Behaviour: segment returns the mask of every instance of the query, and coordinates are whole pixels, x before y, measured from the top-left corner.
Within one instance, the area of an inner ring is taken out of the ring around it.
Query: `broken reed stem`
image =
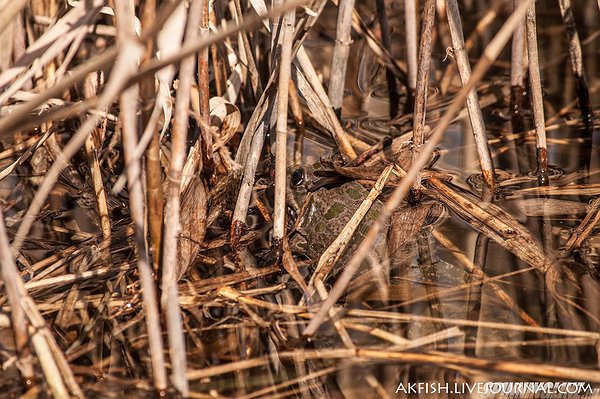
[[[179,305],[177,281],[179,272],[177,268],[178,262],[178,247],[177,243],[181,229],[180,211],[181,207],[181,190],[182,172],[186,158],[189,109],[192,83],[194,79],[195,65],[195,57],[191,55],[181,61],[179,72],[179,85],[177,90],[175,106],[174,121],[172,132],[171,162],[168,174],[168,181],[165,214],[165,229],[164,233],[162,290],[161,305],[166,312],[170,358],[172,363],[172,374],[173,384],[180,393],[185,396],[189,390],[188,382],[185,376],[186,362],[185,342]],[[188,13],[185,35],[185,43],[192,43],[196,41],[199,33],[198,22],[201,17],[204,0],[194,0],[191,4]]]
[[[567,37],[571,67],[575,77],[576,89],[583,120],[586,127],[589,130],[593,129],[593,112],[588,87],[585,76],[583,64],[581,44],[576,27],[570,0],[558,0],[559,5]]]
[[[547,149],[542,90],[538,52],[535,3],[534,1],[530,6],[526,16],[526,25],[527,47],[529,62],[529,77],[536,135],[536,148],[537,170],[538,180],[541,185],[548,185],[548,172]]]
[[[482,18],[480,18],[475,27],[471,32],[465,42],[465,50],[467,53],[471,51],[477,39],[489,26],[496,18],[498,15],[499,2],[495,2]],[[443,94],[447,93],[448,89],[452,82],[456,67],[455,63],[449,63],[444,73],[440,83],[440,89]]]
[[[125,162],[127,169],[130,212],[135,229],[135,238],[137,253],[137,261],[148,337],[154,384],[157,391],[162,392],[167,388],[167,381],[159,313],[155,285],[147,251],[144,224],[144,214],[143,193],[140,175],[140,163],[133,156],[138,143],[137,120],[137,105],[138,95],[136,87],[129,88],[119,87],[120,97],[120,115],[119,119],[122,125],[122,138]],[[132,2],[116,2],[116,11],[118,35],[120,52],[119,57],[123,69],[121,72],[124,78],[134,75],[138,70],[137,59],[142,56],[143,50],[134,37],[135,33],[132,24],[134,20],[134,7]],[[111,73],[111,81],[114,79]],[[124,80],[120,86],[124,86]]]
[[[103,141],[105,131],[104,128],[96,128],[87,138],[85,142],[85,147],[86,157],[92,179],[92,183],[96,199],[102,234],[103,245],[107,248],[110,244],[111,240],[111,225],[105,190],[100,167],[98,161],[98,144]],[[91,98],[97,96],[97,85],[94,78],[99,74],[89,74],[84,83],[84,94],[85,98]]]
[[[524,86],[524,81],[525,35],[525,21],[523,20],[518,26],[513,34],[511,50],[511,84],[510,103],[511,121],[513,132],[518,133],[524,132],[525,128],[523,116]],[[513,0],[513,9],[517,8],[522,0]]]
[[[329,294],[328,298],[322,304],[319,309],[303,332],[304,337],[309,337],[313,335],[324,321],[330,308],[338,301],[345,291],[352,278],[367,255],[371,250],[375,241],[392,214],[398,207],[420,173],[421,168],[428,162],[429,158],[456,114],[461,110],[463,103],[466,99],[470,90],[480,81],[496,59],[503,48],[510,38],[519,21],[525,14],[529,6],[535,0],[525,0],[521,6],[513,12],[486,48],[474,69],[470,79],[457,94],[423,148],[418,159],[412,164],[405,177],[395,189],[382,209],[378,218],[369,230],[336,282]]]
[[[0,276],[5,285],[5,290],[10,306],[11,325],[12,325],[16,348],[16,352],[19,360],[19,369],[23,378],[23,382],[26,388],[30,387],[34,384],[35,373],[30,352],[28,328],[25,312],[22,304],[20,300],[19,281],[22,281],[13,258],[5,228],[2,207],[0,207]]]
[[[242,173],[242,180],[240,185],[232,220],[230,235],[231,242],[234,249],[236,248],[240,238],[244,232],[246,219],[249,205],[252,195],[255,179],[256,172],[267,131],[267,120],[270,112],[267,112],[267,115],[262,115],[262,120],[253,135],[248,156],[245,163],[244,169]]]
[[[344,130],[332,106],[328,96],[307,53],[303,46],[300,46],[296,55],[296,59],[307,80],[323,104],[326,113],[333,128],[333,137],[339,149],[344,162],[348,162],[356,158],[356,154],[350,142],[350,137]]]
[[[334,111],[341,118],[341,111],[343,102],[345,81],[347,66],[351,43],[352,14],[354,7],[354,0],[339,0],[336,30],[336,39],[331,63],[329,87],[328,95]]]
[[[389,21],[386,7],[385,0],[376,0],[377,9],[381,33],[383,47],[392,55],[392,46],[390,34]],[[399,110],[399,96],[396,82],[396,78],[393,72],[390,68],[386,68],[386,77],[388,89],[389,105],[389,112],[390,120],[398,116]]]
[[[275,193],[273,218],[274,222],[273,233],[273,246],[278,249],[285,234],[285,205],[287,158],[287,124],[289,89],[289,85],[291,73],[292,51],[292,45],[294,36],[295,14],[295,8],[284,14],[281,20],[281,25],[282,36],[279,66],[278,89],[277,94],[276,125],[275,168]]]
[[[296,131],[294,145],[294,158],[293,164],[298,165],[302,164],[305,127],[301,104],[298,95],[297,89],[293,79],[290,79],[289,86],[289,98],[290,108],[296,124]]]
[[[494,185],[494,169],[487,141],[485,126],[476,90],[474,87],[470,92],[467,98],[466,103],[475,140],[484,183],[491,189]],[[471,69],[468,57],[465,48],[462,26],[457,1],[455,0],[446,0],[447,16],[454,50],[454,54],[459,72],[462,84],[466,84],[471,76]]]
[[[421,41],[419,51],[417,75],[415,104],[413,124],[412,155],[413,162],[418,158],[425,141],[425,125],[426,111],[429,83],[433,35],[433,27],[435,20],[435,0],[426,0],[424,6],[422,21]],[[418,202],[418,193],[421,187],[420,178],[417,178],[413,186],[414,194],[413,202]]]
[[[210,98],[209,85],[209,48],[208,46],[198,52],[198,89],[200,116],[206,124],[200,126],[201,137],[202,145],[198,146],[202,151],[203,168],[205,174],[209,179],[215,167],[213,151],[213,143],[212,132],[205,127],[210,125],[210,115],[209,102]],[[210,17],[209,0],[202,0],[200,18],[200,32],[199,36],[200,40],[204,40],[208,39],[209,33],[209,21]],[[216,69],[216,64],[212,66]]]
[[[261,96],[263,91],[259,73],[256,64],[255,57],[249,42],[247,30],[242,30],[240,34],[244,51],[246,58],[246,66],[248,69],[252,90],[255,99],[257,99]],[[235,9],[234,18],[239,25],[243,22],[243,18],[240,0],[235,0],[233,1]]]
[[[407,102],[405,108],[405,113],[414,113],[414,100],[417,78],[417,23],[416,0],[404,0],[405,30],[406,35],[407,59],[407,69],[408,83]]]
[[[158,273],[160,265],[162,238],[163,211],[164,203],[162,185],[162,170],[160,162],[160,141],[157,124],[152,121],[152,113],[155,106],[155,98],[156,92],[154,76],[149,75],[140,81],[141,122],[143,127],[150,130],[151,138],[145,153],[146,191],[147,213],[150,241],[150,253],[154,272]],[[156,11],[156,0],[146,0],[142,9],[142,27],[144,31],[153,25]],[[154,56],[154,40],[148,39],[145,43],[145,50],[143,58],[143,62],[147,61]]]

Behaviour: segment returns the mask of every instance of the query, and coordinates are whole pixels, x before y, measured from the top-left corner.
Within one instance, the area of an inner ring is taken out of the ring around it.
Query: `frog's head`
[[[295,214],[298,215],[307,197],[314,175],[311,171],[311,168],[302,166],[295,166],[288,168],[287,175],[286,200],[288,205]]]

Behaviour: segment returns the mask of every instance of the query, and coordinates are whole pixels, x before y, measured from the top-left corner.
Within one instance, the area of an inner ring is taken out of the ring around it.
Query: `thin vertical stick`
[[[423,11],[421,39],[418,62],[415,105],[413,125],[413,162],[419,157],[420,151],[424,144],[425,138],[425,123],[426,111],[429,83],[433,35],[433,27],[435,20],[435,0],[426,0]],[[414,195],[411,202],[418,202],[419,192],[421,184],[420,178],[416,178],[413,188]]]
[[[172,364],[172,378],[175,388],[184,396],[188,395],[189,388],[186,376],[186,359],[185,344],[178,298],[177,276],[178,252],[177,240],[181,229],[180,212],[180,194],[182,173],[186,157],[186,144],[191,88],[194,78],[195,58],[192,54],[181,61],[179,73],[179,84],[176,96],[174,121],[172,135],[172,151],[171,162],[168,174],[168,182],[165,215],[165,229],[164,233],[162,290],[161,304],[166,313],[170,357]],[[184,44],[195,42],[198,36],[198,22],[202,16],[203,0],[193,0],[188,13]]]
[[[558,0],[560,9],[567,36],[571,66],[575,77],[576,85],[576,90],[579,101],[583,120],[587,128],[591,130],[593,123],[593,113],[590,99],[588,86],[586,81],[583,64],[581,44],[579,38],[571,6],[571,0]]]
[[[103,245],[106,249],[110,245],[111,237],[111,225],[106,197],[106,194],[103,182],[101,170],[98,161],[98,145],[103,141],[104,133],[104,129],[95,129],[95,131],[87,137],[85,144],[85,149],[88,165],[90,169],[94,191],[98,208],[98,211],[103,239]],[[99,74],[95,73],[87,76],[84,82],[84,94],[85,98],[91,98],[97,96],[97,84],[96,80]]]
[[[120,98],[121,113],[119,118],[122,124],[122,135],[125,163],[127,168],[130,211],[135,228],[135,239],[137,251],[137,261],[141,287],[143,294],[143,303],[146,316],[146,324],[151,356],[154,384],[157,391],[164,392],[167,387],[166,371],[163,354],[163,346],[155,286],[147,251],[144,224],[143,192],[140,176],[140,162],[133,156],[138,143],[137,120],[136,116],[138,95],[136,86],[122,91]],[[117,21],[118,37],[121,42],[121,61],[128,69],[129,74],[135,73],[137,66],[137,57],[141,56],[142,49],[137,45],[132,24],[134,17],[134,10],[132,1],[115,1]]]
[[[347,65],[351,43],[352,14],[354,7],[354,0],[340,0],[338,14],[336,30],[336,39],[333,54],[330,72],[330,78],[328,95],[334,110],[338,116],[341,116],[341,112],[344,94],[344,89]]]
[[[290,80],[289,94],[290,108],[295,121],[297,130],[296,131],[294,146],[294,159],[293,163],[299,166],[302,162],[303,154],[303,149],[305,130],[304,120],[296,86],[292,78]]]
[[[214,163],[212,147],[213,145],[212,132],[205,127],[210,126],[210,118],[209,101],[210,97],[209,88],[209,48],[207,47],[199,52],[198,57],[198,87],[200,115],[205,124],[201,124],[200,128],[202,139],[202,145],[198,148],[202,148],[203,167],[207,177],[211,176],[214,169]],[[202,0],[202,5],[200,17],[200,40],[207,39],[209,34],[209,19],[210,15],[209,6],[209,0]]]
[[[407,65],[408,85],[407,102],[405,108],[406,113],[414,113],[414,102],[417,78],[417,23],[416,0],[404,0],[405,22],[406,41],[407,53]]]
[[[524,78],[525,24],[524,19],[518,26],[513,35],[511,51],[511,96],[510,100],[511,120],[513,132],[520,133],[525,131],[523,116]],[[522,0],[513,0],[513,8],[517,8]]]
[[[319,309],[303,332],[304,337],[309,337],[313,335],[324,321],[329,311],[343,294],[350,281],[370,251],[385,224],[404,198],[423,167],[427,162],[431,153],[442,138],[444,133],[455,116],[460,110],[469,92],[483,77],[510,38],[517,24],[534,0],[525,0],[523,4],[511,15],[487,47],[474,69],[470,80],[463,87],[451,103],[424,147],[418,159],[413,164],[404,178],[396,188],[382,209],[377,220],[372,226],[337,280],[328,297],[322,304]]]
[[[531,91],[532,105],[534,116],[534,121],[536,136],[536,149],[538,182],[543,185],[548,185],[547,154],[547,149],[542,90],[538,52],[535,3],[534,1],[530,6],[527,12],[526,20],[527,47],[529,59],[529,76]]]
[[[487,141],[485,126],[479,103],[478,97],[475,89],[473,88],[467,97],[466,103],[475,140],[484,183],[489,187],[492,188],[494,184],[494,169]],[[456,60],[461,80],[463,85],[467,83],[471,75],[471,69],[465,47],[462,27],[458,5],[456,0],[446,0],[447,16]]]
[[[274,248],[279,248],[285,233],[285,197],[287,160],[287,125],[289,84],[291,73],[291,66],[292,44],[294,35],[295,13],[295,8],[284,14],[281,20],[283,36],[281,46],[281,58],[279,64],[280,69],[279,74],[277,98],[277,108],[275,162],[275,186],[273,244]]]
[[[251,48],[246,30],[242,30],[240,34],[246,58],[248,71],[254,97],[257,99],[262,95],[263,90],[255,60],[254,53]],[[240,25],[243,21],[242,11],[241,7],[240,0],[234,0],[233,2],[235,6],[235,13],[232,12],[234,20]]]
[[[151,116],[155,105],[155,76],[151,74],[140,81],[141,110],[141,120],[145,129],[151,129],[151,139],[145,153],[146,187],[147,214],[150,237],[150,247],[153,269],[157,274],[159,270],[161,251],[163,215],[164,202],[162,187],[162,169],[160,163],[160,142],[157,125],[147,126],[152,120]],[[154,22],[156,11],[156,0],[145,0],[142,12],[142,30],[147,30]],[[143,59],[146,61],[152,58],[154,54],[154,39],[147,39],[145,45],[145,51]]]
[[[385,0],[377,0],[376,2],[380,26],[383,46],[392,55],[392,48],[388,16],[386,7]],[[398,116],[399,98],[395,75],[388,67],[386,70],[386,78],[388,87],[389,105],[390,109],[389,110],[390,120]]]

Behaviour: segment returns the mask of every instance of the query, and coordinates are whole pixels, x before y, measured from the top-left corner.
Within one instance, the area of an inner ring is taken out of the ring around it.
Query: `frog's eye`
[[[294,186],[298,186],[299,185],[303,182],[305,177],[304,175],[304,171],[302,168],[298,168],[292,172],[290,178],[291,182]]]

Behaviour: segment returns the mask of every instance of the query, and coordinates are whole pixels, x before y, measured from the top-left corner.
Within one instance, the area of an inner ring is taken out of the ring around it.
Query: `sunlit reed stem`
[[[110,245],[112,232],[110,219],[102,173],[98,160],[98,155],[101,149],[100,146],[104,138],[105,128],[105,123],[103,127],[95,129],[95,131],[87,137],[85,144],[86,159],[89,167],[96,200],[102,235],[102,245],[105,249]],[[99,74],[89,74],[84,83],[84,96],[87,98],[94,98],[97,94],[97,78]]]
[[[127,169],[130,210],[132,220],[134,224],[134,230],[137,253],[137,260],[144,305],[147,332],[149,341],[154,383],[155,388],[163,393],[167,387],[167,382],[163,351],[163,347],[155,285],[147,251],[144,223],[144,212],[143,195],[139,161],[133,155],[138,144],[137,117],[137,108],[138,94],[137,87],[132,87],[121,92],[120,99],[120,113],[119,117],[122,127],[122,137],[125,162]],[[116,2],[116,9],[118,36],[121,41],[121,62],[129,68],[123,72],[127,74],[134,74],[137,69],[137,57],[142,55],[142,50],[135,41],[132,23],[134,19],[134,11],[132,1]]]
[[[523,20],[518,26],[513,34],[511,52],[511,96],[510,100],[511,120],[513,132],[520,133],[525,130],[523,116],[524,79],[525,32],[525,21]],[[522,0],[513,0],[513,8],[517,8]]]
[[[155,79],[154,75],[149,75],[140,82],[141,112],[141,120],[145,129],[151,129],[151,139],[145,153],[147,214],[150,237],[150,246],[154,271],[158,272],[161,252],[164,199],[162,188],[162,169],[160,163],[160,147],[158,129],[157,125],[150,126],[152,112],[154,108],[156,92],[155,85]],[[156,12],[156,0],[146,0],[142,10],[142,29],[147,29],[153,25]],[[150,39],[145,42],[145,51],[143,60],[150,60],[154,55],[154,40]]]
[[[211,176],[215,166],[214,163],[212,147],[213,143],[212,133],[205,127],[210,125],[210,117],[209,102],[210,98],[209,87],[209,49],[207,46],[198,53],[198,88],[200,112],[200,116],[206,124],[200,126],[202,145],[198,146],[202,151],[203,168],[207,177]],[[209,33],[209,18],[210,20],[209,0],[202,0],[202,5],[200,19],[200,40],[204,40],[208,39]],[[212,66],[216,69],[217,65]]]
[[[194,80],[195,64],[195,57],[191,55],[181,61],[179,72],[179,83],[176,96],[174,122],[172,132],[171,161],[168,176],[167,194],[165,212],[165,222],[162,271],[162,290],[161,305],[166,314],[170,358],[172,365],[172,378],[175,388],[185,396],[188,391],[188,384],[185,374],[186,370],[185,343],[178,299],[177,277],[179,273],[177,269],[178,261],[178,247],[177,243],[181,229],[181,192],[182,172],[186,158],[189,110],[192,84]],[[198,23],[202,14],[203,0],[193,0],[189,8],[185,36],[185,43],[192,43],[197,40],[199,33]]]
[[[291,74],[292,48],[292,44],[294,35],[295,11],[293,8],[282,16],[282,38],[279,67],[276,118],[275,185],[273,243],[275,248],[279,248],[279,245],[285,234],[285,198],[287,159],[287,123],[289,92],[289,83]]]
[[[407,56],[407,68],[408,82],[407,105],[404,112],[411,113],[414,111],[414,100],[417,78],[417,23],[416,0],[404,0],[404,6],[405,24]]]
[[[301,165],[303,156],[304,132],[305,134],[304,120],[301,105],[298,95],[297,89],[293,79],[290,79],[289,88],[289,95],[290,107],[297,127],[294,144],[294,159],[293,163],[296,165]]]
[[[529,61],[529,77],[531,92],[532,105],[534,116],[534,121],[536,136],[536,145],[537,173],[540,184],[544,185],[548,184],[548,169],[546,136],[544,110],[538,51],[535,2],[530,5],[527,12],[526,19],[526,24],[527,46]]]
[[[354,0],[340,0],[338,14],[336,29],[336,39],[333,54],[330,72],[330,78],[328,95],[335,112],[340,116],[341,112],[344,94],[344,89],[347,66],[351,43],[352,14],[354,7]]]
[[[418,158],[422,147],[425,141],[425,127],[426,109],[429,86],[429,77],[430,71],[433,36],[433,28],[435,20],[435,0],[426,0],[424,7],[422,21],[421,41],[419,51],[416,88],[415,106],[413,124],[413,162]],[[413,188],[412,202],[418,202],[420,186],[421,188],[420,178],[416,178]]]
[[[579,102],[583,120],[587,128],[591,129],[593,125],[593,112],[590,99],[588,86],[586,81],[583,64],[581,44],[579,38],[573,14],[570,0],[558,0],[560,9],[568,41],[568,45],[571,65],[575,78],[576,84],[576,90]]]
[[[474,135],[484,183],[491,188],[494,184],[494,169],[487,141],[485,126],[476,90],[473,88],[469,93],[466,101],[472,129]],[[471,75],[471,69],[468,57],[465,48],[462,26],[458,6],[456,0],[446,0],[447,14],[454,51],[454,53],[460,76],[463,85],[467,83]]]
[[[296,55],[296,59],[307,80],[323,104],[328,117],[333,128],[333,135],[341,155],[345,162],[347,162],[356,158],[356,154],[350,142],[350,136],[345,132],[333,110],[332,106],[314,67],[304,47],[300,47]]]

